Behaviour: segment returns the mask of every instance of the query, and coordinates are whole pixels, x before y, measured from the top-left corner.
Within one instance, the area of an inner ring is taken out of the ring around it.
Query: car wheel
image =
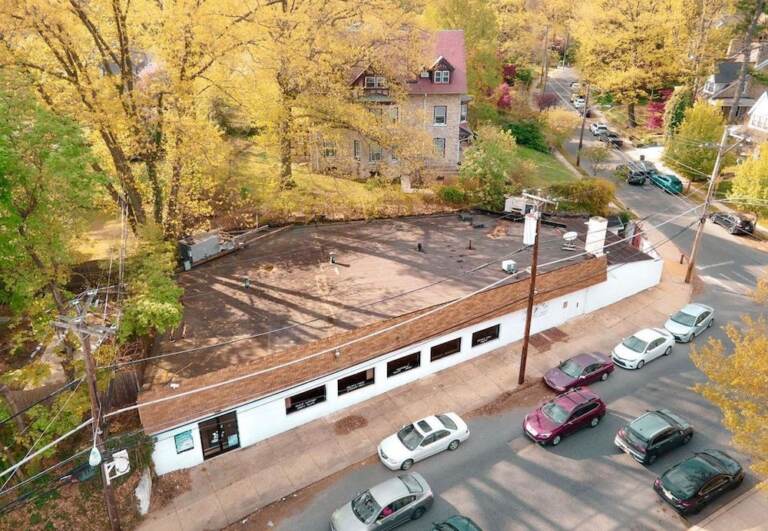
[[[644,367],[645,363],[645,361],[644,360],[640,360],[636,367],[636,369],[642,369]]]
[[[554,437],[551,442],[552,446],[557,446],[561,441],[561,436],[558,435]]]
[[[459,447],[460,443],[460,441],[458,440],[454,440],[448,445],[447,449],[450,451],[453,451],[457,449]]]
[[[408,470],[413,466],[414,462],[412,459],[408,459],[402,463],[400,468],[404,471]]]
[[[646,463],[649,465],[653,464],[656,460],[657,459],[657,455],[656,454],[652,454],[647,458]]]
[[[606,372],[602,374],[600,378],[602,382],[603,381],[606,381],[608,378],[610,373]]]
[[[419,507],[412,513],[411,518],[413,520],[417,520],[421,518],[427,510],[423,507]]]
[[[664,353],[665,356],[667,356],[671,354],[672,350],[672,345],[668,346]],[[689,340],[690,342],[690,337]]]
[[[599,424],[600,420],[600,417],[593,417],[593,418],[590,422],[590,427],[594,428],[595,427]]]
[[[709,328],[713,325],[714,319],[711,319],[708,323],[707,328]]]
[[[688,434],[683,438],[682,443],[684,445],[689,443],[692,437],[692,434]]]

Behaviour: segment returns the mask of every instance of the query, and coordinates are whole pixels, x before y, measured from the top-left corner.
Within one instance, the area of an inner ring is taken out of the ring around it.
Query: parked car
[[[687,444],[693,436],[693,428],[688,422],[666,409],[647,412],[619,430],[616,435],[614,441],[616,446],[642,464],[652,464],[661,455],[679,446]]]
[[[579,91],[581,87],[581,86],[580,82],[576,81],[574,81],[570,83],[570,87],[572,91]]]
[[[457,449],[461,443],[468,439],[470,431],[466,423],[455,413],[451,412],[428,417],[402,427],[398,432],[384,439],[378,446],[378,454],[383,464],[391,470],[407,470],[416,462],[446,450],[452,451]]]
[[[605,381],[614,370],[614,364],[610,359],[600,353],[582,353],[565,360],[556,367],[547,371],[543,377],[545,384],[556,391],[563,392],[574,387],[598,381]]]
[[[598,136],[599,140],[605,143],[610,147],[621,148],[623,145],[623,141],[617,133],[611,131],[607,131],[607,132]]]
[[[483,531],[474,521],[467,517],[460,515],[455,515],[450,517],[443,522],[437,523],[433,523],[432,531]]]
[[[647,363],[663,355],[669,355],[675,342],[673,335],[666,330],[657,328],[646,328],[625,339],[613,349],[612,358],[615,364],[627,369],[640,369]]]
[[[660,496],[682,514],[690,514],[698,512],[714,499],[729,490],[734,489],[740,485],[744,477],[743,469],[739,463],[726,453],[718,450],[705,450],[696,454],[669,469],[654,481],[654,488]]]
[[[668,193],[675,194],[679,194],[683,193],[683,186],[681,181],[676,176],[668,174],[664,174],[657,172],[651,172],[650,179],[651,183],[657,186]]]
[[[579,387],[566,392],[543,404],[524,418],[523,428],[526,435],[539,444],[550,444],[554,446],[558,445],[563,437],[585,427],[596,427],[606,412],[606,405],[599,396],[586,387]]]
[[[590,131],[593,136],[597,136],[601,134],[606,133],[609,131],[607,124],[598,122],[590,124]]]
[[[647,176],[645,171],[639,170],[630,170],[627,174],[626,182],[631,185],[644,186],[647,180]]]
[[[687,305],[668,319],[665,323],[664,328],[672,334],[677,342],[686,343],[690,341],[712,325],[714,320],[714,310],[712,307],[698,303],[692,303]]]
[[[752,234],[754,231],[754,222],[743,215],[732,213],[716,212],[710,215],[710,218],[712,222],[725,228],[730,234]]]
[[[574,108],[578,109],[582,109],[584,108],[586,104],[585,99],[583,96],[575,96],[572,100],[572,101]]]
[[[433,503],[433,494],[428,484],[420,474],[410,473],[392,478],[356,495],[352,500],[334,512],[330,521],[332,531],[376,531],[392,529],[412,520],[420,519]]]

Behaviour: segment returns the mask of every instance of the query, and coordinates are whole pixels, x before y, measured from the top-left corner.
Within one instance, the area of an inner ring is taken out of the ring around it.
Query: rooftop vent
[[[515,261],[513,260],[506,260],[502,261],[502,270],[506,272],[508,274],[513,274],[517,272],[517,265]]]

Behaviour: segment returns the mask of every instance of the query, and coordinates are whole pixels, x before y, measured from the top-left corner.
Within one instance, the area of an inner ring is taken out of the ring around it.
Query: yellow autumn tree
[[[764,477],[768,476],[768,407],[768,320],[764,314],[756,317],[744,316],[739,323],[731,323],[725,328],[730,344],[711,338],[704,347],[692,349],[691,357],[696,366],[706,375],[708,381],[696,385],[695,389],[722,411],[725,426],[733,435],[733,444],[753,458],[752,469]],[[755,299],[765,303],[765,283],[763,282]]]
[[[133,230],[150,219],[162,226],[167,237],[176,237],[205,216],[210,173],[227,153],[216,125],[209,120],[207,104],[216,91],[227,90],[225,60],[243,52],[252,43],[246,25],[252,23],[259,3],[225,0],[209,3],[184,0],[157,2],[150,0],[92,0],[88,2],[57,0],[0,0],[0,33],[2,66],[31,79],[41,98],[53,111],[77,120],[88,130],[98,159],[97,169],[109,176],[104,185],[115,203],[126,206]]]
[[[310,0],[279,1],[266,4],[253,27],[254,44],[249,54],[238,66],[245,78],[254,79],[251,93],[240,96],[255,122],[265,125],[265,133],[260,140],[274,144],[280,161],[280,184],[283,189],[293,187],[293,158],[299,149],[347,129],[356,130],[392,149],[403,151],[411,146],[406,135],[390,135],[396,128],[384,127],[386,122],[370,103],[357,98],[350,84],[355,74],[365,68],[387,79],[389,95],[393,100],[403,99],[406,80],[414,78],[424,65],[428,36],[416,24],[418,4],[396,0],[329,0],[322,2]]]

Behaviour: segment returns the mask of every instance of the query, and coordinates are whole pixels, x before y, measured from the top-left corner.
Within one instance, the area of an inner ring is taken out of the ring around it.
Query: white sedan
[[[469,437],[470,432],[466,423],[455,413],[451,412],[427,417],[411,424],[404,426],[396,433],[384,439],[378,447],[378,454],[383,464],[391,470],[408,470],[416,462],[446,450],[454,451]]]
[[[615,364],[627,369],[640,369],[647,363],[663,355],[669,355],[672,351],[675,340],[674,336],[665,329],[655,328],[646,328],[625,339],[614,348],[611,356]]]
[[[684,343],[690,342],[693,338],[701,333],[707,328],[712,326],[714,318],[714,310],[712,307],[698,303],[692,303],[687,305],[667,320],[664,326],[666,330],[670,332],[677,341]]]

